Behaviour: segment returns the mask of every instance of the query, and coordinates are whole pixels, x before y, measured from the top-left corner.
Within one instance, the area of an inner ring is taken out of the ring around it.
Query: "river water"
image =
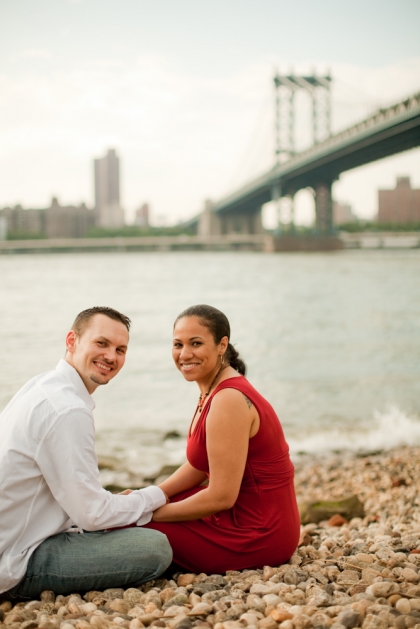
[[[293,454],[338,449],[379,449],[401,444],[420,444],[420,250],[394,251],[379,250],[304,254],[287,254],[187,252],[64,254],[0,256],[0,332],[1,338],[0,411],[20,386],[36,374],[53,368],[64,352],[64,337],[78,311],[93,305],[110,305],[132,317],[133,325],[126,365],[114,381],[95,392],[98,454],[118,457],[131,472],[141,476],[158,470],[164,463],[180,463],[184,456],[184,438],[199,394],[195,384],[185,382],[171,361],[171,335],[174,318],[187,306],[206,302],[223,310],[231,321],[232,341],[248,363],[248,378],[273,405],[281,420]],[[163,440],[167,431],[178,431],[183,437]]]

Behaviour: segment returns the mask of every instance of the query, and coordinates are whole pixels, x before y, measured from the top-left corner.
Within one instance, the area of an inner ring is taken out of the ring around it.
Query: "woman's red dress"
[[[297,548],[300,530],[300,522],[293,483],[294,469],[289,456],[289,450],[278,418],[273,408],[252,386],[244,376],[227,379],[219,384],[211,396],[187,442],[187,459],[194,468],[209,474],[209,466],[206,447],[206,419],[214,396],[222,389],[231,388],[241,391],[252,403],[259,413],[260,425],[258,433],[250,439],[246,465],[238,497],[233,507],[202,519],[177,522],[152,522],[145,526],[163,532],[167,536],[173,550],[173,560],[184,568],[195,573],[223,573],[228,570],[237,570],[261,568],[265,565],[275,566],[286,562]],[[171,502],[181,500],[199,491],[207,491],[206,487],[199,487],[171,497]]]

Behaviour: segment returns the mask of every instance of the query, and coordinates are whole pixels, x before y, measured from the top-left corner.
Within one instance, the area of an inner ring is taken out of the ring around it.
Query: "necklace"
[[[197,412],[201,413],[207,397],[208,397],[213,386],[217,380],[223,369],[228,365],[222,364],[219,369],[212,381],[207,392],[203,395],[204,394],[200,394],[198,401],[196,412]]]

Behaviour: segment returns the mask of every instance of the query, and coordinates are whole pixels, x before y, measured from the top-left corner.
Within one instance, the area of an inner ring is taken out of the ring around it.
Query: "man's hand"
[[[135,490],[129,489],[125,489],[125,490],[121,492],[120,491],[118,495],[127,495],[133,492]],[[167,505],[170,501],[170,499],[166,493],[162,490],[165,496],[166,500],[166,503]]]
[[[119,493],[119,495],[127,495],[133,492],[135,490],[129,489],[127,489]],[[166,500],[166,504],[168,504],[170,502],[170,498],[168,496],[165,492],[163,492],[165,496]]]

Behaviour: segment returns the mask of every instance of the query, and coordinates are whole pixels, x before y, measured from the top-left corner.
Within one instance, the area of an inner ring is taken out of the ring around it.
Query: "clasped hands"
[[[127,495],[133,492],[135,490],[129,489],[125,489],[124,491],[120,492],[119,491],[119,495]],[[163,492],[165,496],[166,500],[166,504],[167,504],[171,501],[170,500],[168,496],[165,492]]]

